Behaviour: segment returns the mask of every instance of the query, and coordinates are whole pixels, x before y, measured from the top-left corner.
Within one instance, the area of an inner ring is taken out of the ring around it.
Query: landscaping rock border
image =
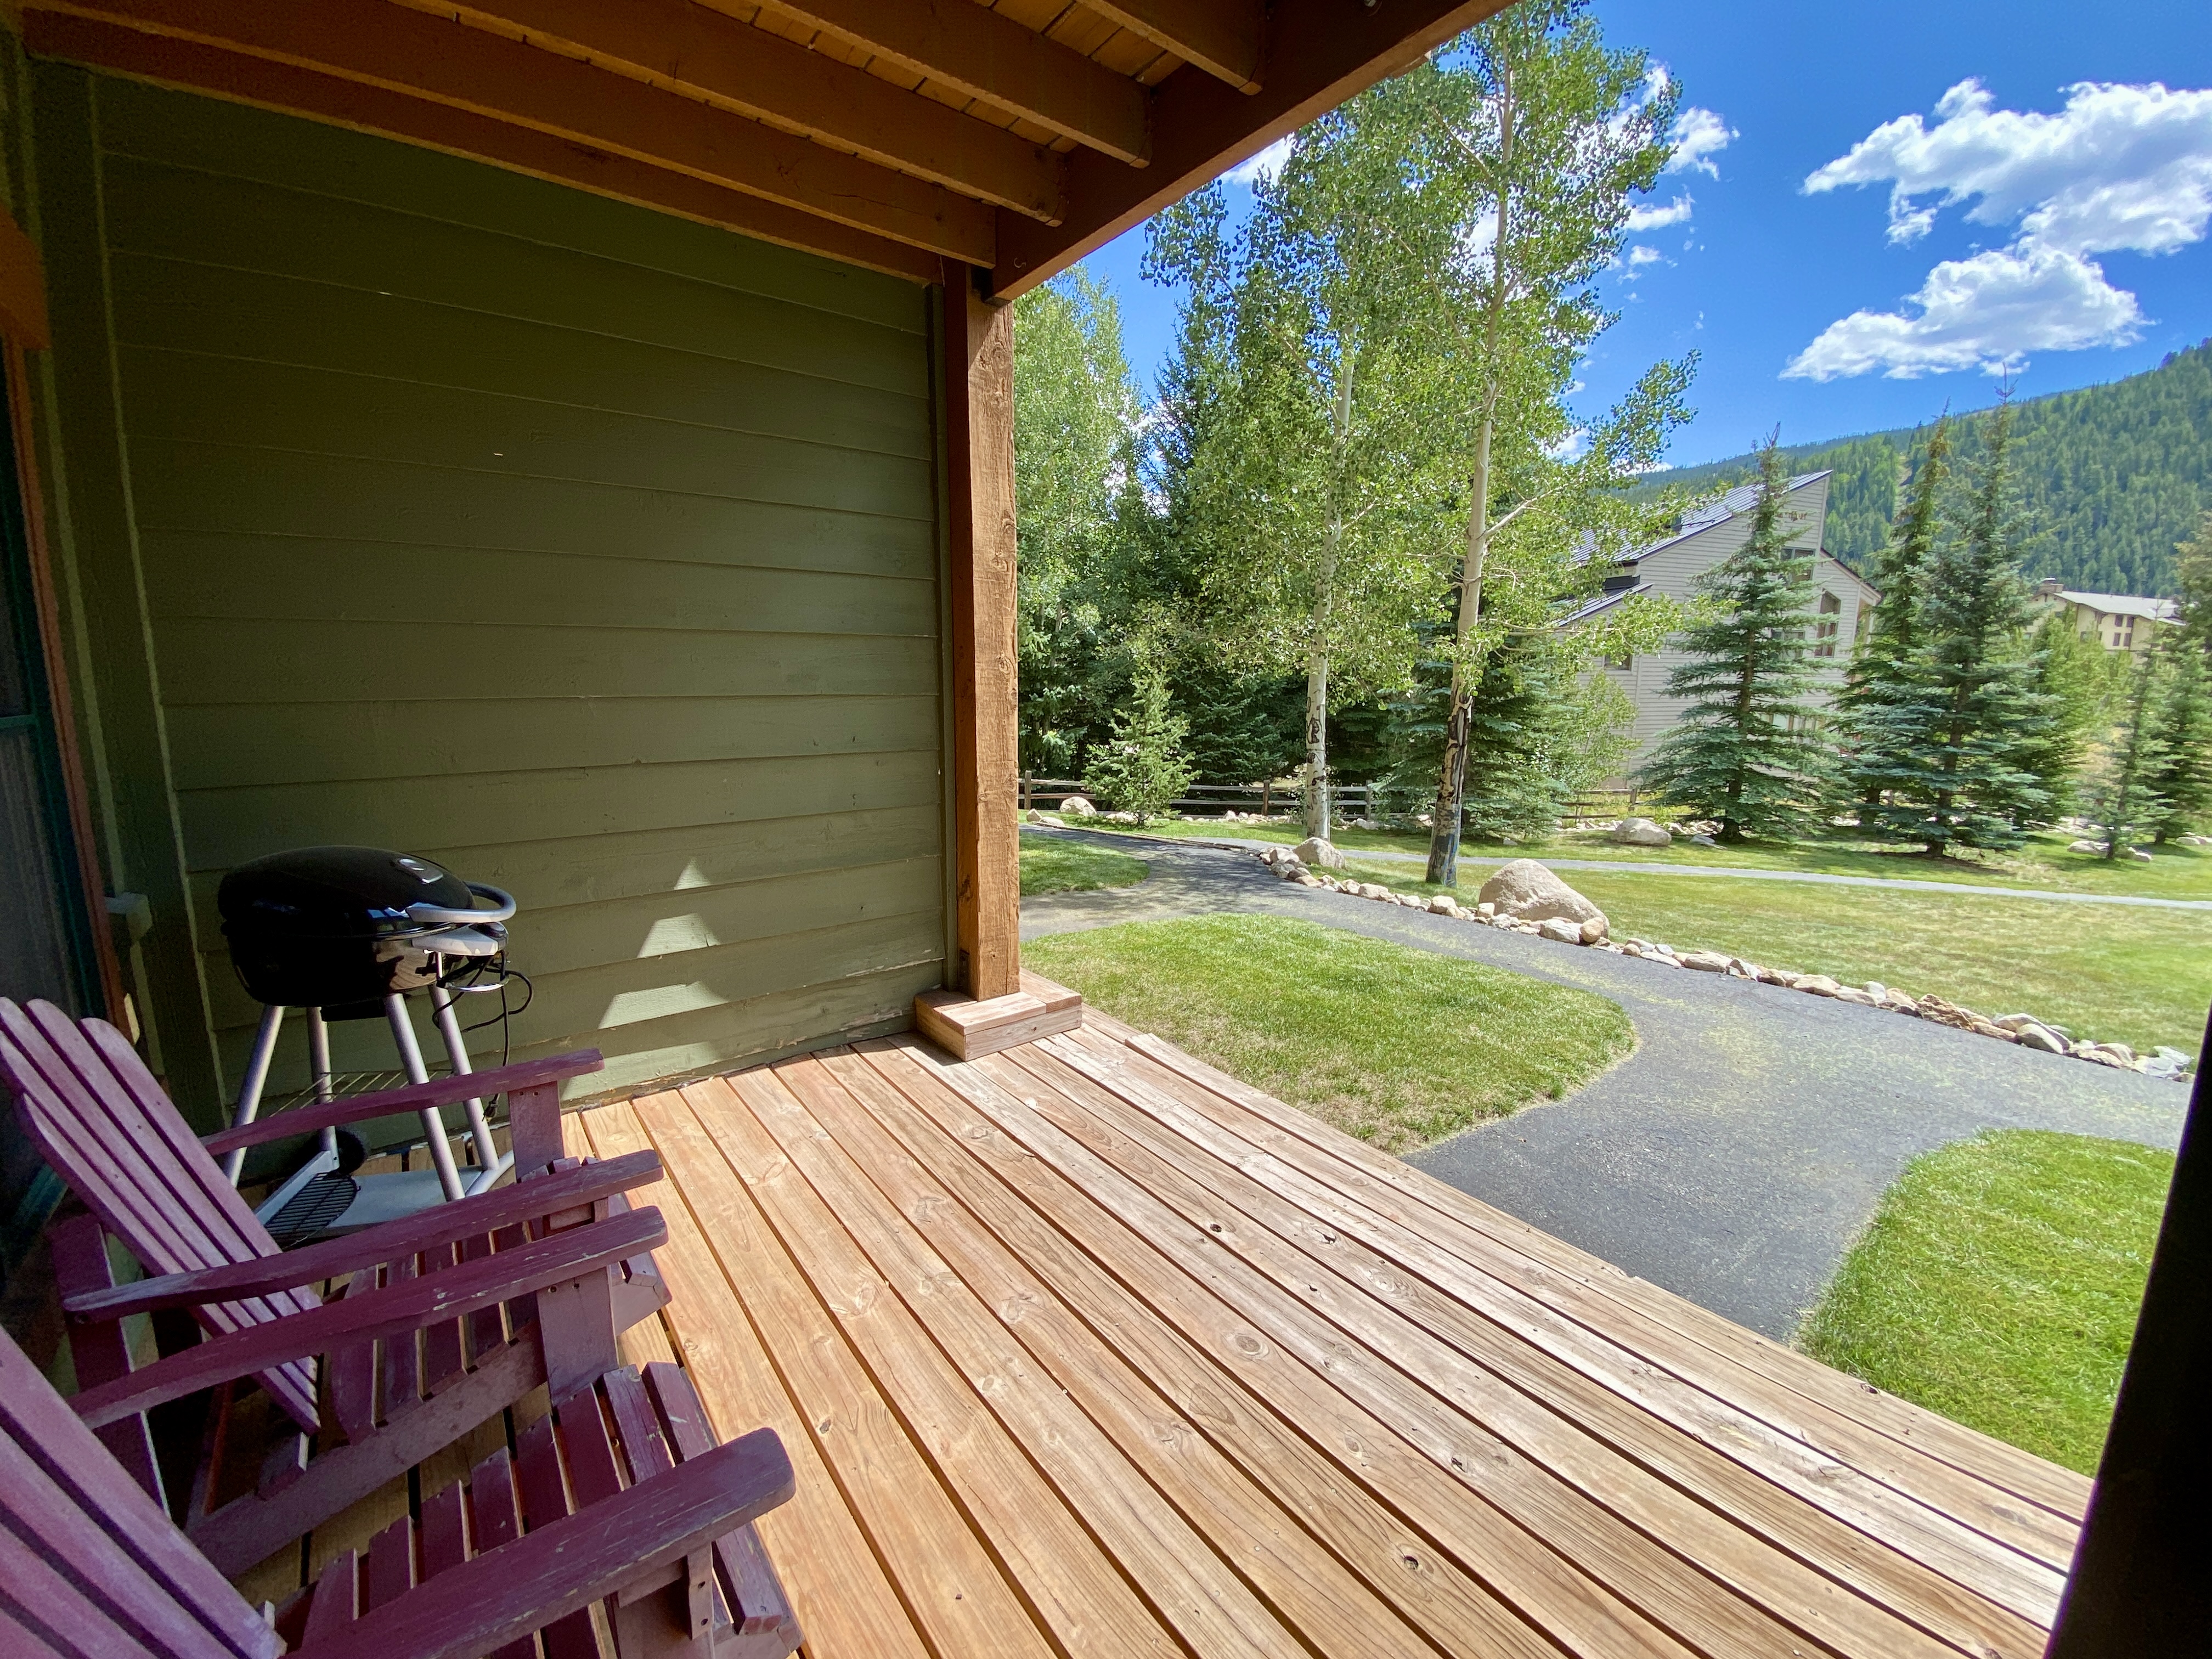
[[[1613,941],[1601,914],[1583,921],[1556,916],[1528,921],[1500,914],[1493,902],[1468,908],[1450,895],[1420,896],[1400,893],[1379,884],[1346,879],[1312,866],[1293,848],[1272,846],[1253,855],[1281,879],[1480,925],[1696,971],[1718,974],[1916,1018],[2063,1056],[2179,1081],[2185,1079],[2191,1060],[2180,1051],[2162,1046],[2149,1056],[2138,1055],[2127,1044],[2075,1039],[2063,1027],[2023,1012],[1990,1018],[1930,994],[1917,998],[1875,981],[1856,988],[1826,975],[1778,969],[1718,951],[1676,949],[1669,944],[1632,939]]]

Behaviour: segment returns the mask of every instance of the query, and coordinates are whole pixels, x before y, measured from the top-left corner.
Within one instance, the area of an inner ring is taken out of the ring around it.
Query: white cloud
[[[1227,179],[1250,188],[1262,182],[1272,184],[1279,176],[1290,158],[1295,142],[1294,133],[1279,139],[1226,173]]]
[[[1628,257],[1628,264],[1632,269],[1660,262],[1663,257],[1657,249],[1638,244],[1631,248]]]
[[[2112,286],[2097,263],[2076,253],[2026,244],[1938,264],[1907,304],[1918,307],[1917,315],[1861,310],[1831,325],[1785,368],[1784,377],[1826,380],[1880,370],[1889,379],[1978,368],[1994,374],[2021,368],[2031,350],[2068,350],[2133,341],[2144,320],[2134,295]]]
[[[1740,135],[1717,112],[1694,105],[1679,110],[1668,135],[1674,149],[1662,171],[1668,173],[1697,172],[1718,179],[1718,165],[1711,159]]]
[[[2212,222],[2212,90],[2170,90],[2161,84],[2075,83],[2058,113],[2002,110],[1978,79],[1954,85],[1936,104],[1933,127],[1915,112],[1888,122],[1805,179],[1808,194],[1884,182],[1890,183],[1887,237],[1903,246],[1924,238],[1946,208],[1963,207],[1968,222],[2015,229],[2008,246],[1939,264],[1911,301],[1920,314],[1861,311],[1832,325],[1788,367],[1785,374],[1823,379],[1874,371],[1903,376],[1975,367],[1991,371],[2021,366],[2028,351],[2124,343],[2136,338],[2144,320],[2134,295],[2112,285],[2092,255],[2122,251],[2161,255],[2203,240]]]
[[[1686,192],[1664,204],[1639,204],[1631,208],[1625,224],[1630,233],[1639,233],[1687,222],[1693,213],[1693,198]]]
[[[1942,209],[1971,202],[1966,218],[1990,227],[2013,224],[2045,246],[2086,253],[2125,249],[2148,253],[2166,252],[2203,239],[2212,216],[2212,90],[2172,91],[2158,83],[2136,86],[2084,82],[2068,88],[2066,106],[2057,114],[2002,110],[1978,80],[1968,79],[1952,88],[1937,104],[1932,129],[1915,112],[1883,125],[1844,155],[1814,172],[1803,186],[1809,193],[1881,182],[1892,184],[1889,237],[1907,243],[1925,234]]]

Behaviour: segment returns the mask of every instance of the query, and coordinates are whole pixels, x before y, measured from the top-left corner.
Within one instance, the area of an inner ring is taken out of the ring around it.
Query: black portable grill
[[[239,866],[224,878],[216,898],[234,968],[264,1011],[234,1113],[234,1126],[256,1118],[286,1009],[305,1009],[315,1099],[333,1098],[327,1020],[385,1017],[408,1079],[421,1083],[428,1076],[407,1010],[407,995],[425,991],[454,1072],[471,1071],[455,1006],[461,977],[496,967],[490,990],[504,977],[505,926],[517,908],[512,896],[488,884],[466,881],[427,859],[383,848],[325,845],[283,852]],[[465,1105],[477,1158],[465,1182],[437,1110],[423,1110],[421,1118],[437,1185],[447,1200],[489,1186],[511,1161],[497,1152],[480,1098]],[[288,1211],[304,1202],[318,1215],[353,1192],[308,1186],[319,1176],[347,1176],[359,1161],[359,1148],[342,1149],[335,1132],[325,1132],[322,1152],[293,1174],[262,1206],[264,1220],[300,1221]],[[229,1155],[226,1171],[235,1182],[243,1164],[243,1152]]]

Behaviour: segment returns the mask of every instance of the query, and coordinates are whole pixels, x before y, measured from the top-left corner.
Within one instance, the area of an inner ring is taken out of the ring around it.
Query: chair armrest
[[[349,1345],[404,1334],[586,1275],[665,1243],[668,1233],[659,1211],[649,1206],[566,1230],[531,1243],[217,1336],[112,1382],[80,1392],[70,1402],[82,1419],[94,1428],[208,1387]]]
[[[183,1272],[64,1297],[63,1307],[71,1317],[85,1320],[107,1320],[164,1308],[202,1305],[292,1289],[506,1227],[538,1220],[658,1182],[663,1171],[659,1154],[647,1149],[501,1188],[293,1251],[216,1267]]]
[[[542,1085],[604,1069],[604,1060],[598,1050],[580,1050],[481,1072],[459,1073],[398,1088],[280,1112],[203,1139],[202,1144],[211,1155],[219,1156],[239,1149],[367,1120],[450,1104],[464,1100]]]
[[[440,1574],[319,1642],[301,1649],[295,1659],[454,1659],[495,1651],[629,1585],[653,1567],[677,1562],[790,1498],[795,1488],[791,1463],[775,1431],[762,1428]]]

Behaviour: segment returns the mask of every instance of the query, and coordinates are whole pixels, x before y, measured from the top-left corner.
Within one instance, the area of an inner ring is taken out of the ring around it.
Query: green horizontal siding
[[[203,971],[203,1018],[230,1087],[257,1012],[228,970],[212,901],[225,869],[280,848],[343,841],[417,850],[518,895],[512,957],[534,980],[532,1004],[504,1036],[514,1054],[594,1045],[611,1061],[595,1088],[629,1088],[902,1020],[914,992],[942,980],[945,943],[939,620],[927,316],[914,287],[426,151],[130,82],[92,80],[114,377],[177,837]],[[389,1065],[380,1025],[337,1027],[339,1064]],[[498,1029],[478,1034],[479,1062],[499,1055]],[[299,1045],[280,1060],[280,1085],[302,1070]]]

